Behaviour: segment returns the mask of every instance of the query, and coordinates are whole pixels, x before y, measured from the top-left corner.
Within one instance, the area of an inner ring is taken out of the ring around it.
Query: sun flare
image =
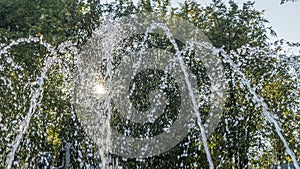
[[[95,94],[102,95],[106,93],[106,90],[103,84],[97,84],[95,87]]]

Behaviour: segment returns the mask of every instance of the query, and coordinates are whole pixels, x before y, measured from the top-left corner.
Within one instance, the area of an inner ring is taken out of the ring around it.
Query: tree
[[[264,86],[257,88],[257,92],[263,97],[273,99],[265,99],[271,111],[280,116],[285,112],[293,117],[295,115],[284,100],[294,101],[296,97],[291,98],[287,98],[282,95],[277,95],[274,93],[285,93],[285,96],[290,95],[293,88],[289,85],[290,77],[286,71],[282,69],[275,59],[271,59],[272,51],[268,50],[267,38],[268,30],[272,35],[276,35],[272,28],[266,26],[267,20],[263,18],[263,13],[255,10],[252,2],[247,2],[240,8],[232,1],[229,2],[229,7],[219,0],[215,0],[212,4],[207,7],[202,7],[194,1],[187,1],[182,4],[180,9],[170,8],[171,14],[179,16],[189,20],[202,29],[216,47],[223,47],[225,51],[232,55],[234,62],[242,64],[240,68],[245,72],[246,76],[254,86]],[[211,148],[214,158],[216,164],[229,167],[242,168],[259,165],[267,167],[270,162],[270,152],[275,151],[282,155],[272,163],[289,162],[284,160],[288,157],[281,150],[277,149],[275,145],[271,148],[266,147],[263,142],[268,139],[272,142],[276,140],[278,146],[283,148],[273,130],[272,125],[266,127],[266,121],[263,116],[261,111],[252,100],[248,90],[244,88],[240,78],[234,72],[230,66],[225,64],[229,81],[230,92],[228,97],[227,108],[224,113],[216,133],[210,138]],[[146,166],[152,166],[153,163],[163,166],[187,166],[191,164],[205,168],[206,161],[203,150],[197,148],[201,145],[197,139],[192,138],[199,138],[199,131],[196,129],[188,136],[190,139],[182,141],[178,146],[171,151],[162,155],[145,160],[141,165]],[[142,1],[140,11],[154,11],[159,8],[154,5],[150,9],[151,1]],[[255,160],[256,153],[249,155],[250,151],[261,146],[264,152],[261,158]],[[274,71],[277,72],[276,78],[269,73]],[[189,152],[190,156],[186,157],[182,156],[185,152]],[[280,105],[279,109],[271,105]],[[269,88],[270,84],[278,86]],[[281,117],[288,121],[289,117]],[[285,138],[294,138],[291,135]],[[268,132],[275,134],[270,136]],[[295,142],[290,145],[298,145]],[[177,158],[173,155],[178,154]],[[186,142],[190,143],[186,146]]]
[[[25,0],[19,1],[7,1],[5,0],[0,2],[0,32],[1,36],[0,43],[9,44],[13,40],[20,38],[25,38],[31,36],[39,37],[43,36],[42,41],[46,41],[55,48],[62,42],[69,40],[77,44],[78,47],[83,44],[90,35],[92,31],[99,22],[98,7],[97,1],[92,1],[80,2],[71,0],[63,1],[29,1]],[[14,160],[15,167],[33,167],[37,165],[37,160],[41,152],[46,152],[50,151],[54,153],[54,165],[59,165],[60,161],[59,157],[62,141],[72,142],[76,151],[72,152],[74,157],[80,156],[80,152],[94,151],[95,148],[85,136],[72,110],[70,93],[62,90],[64,85],[64,78],[61,67],[64,65],[54,65],[47,73],[43,90],[43,96],[40,104],[30,121],[29,130],[25,134],[21,142]],[[42,69],[46,63],[49,52],[39,43],[21,43],[9,49],[9,53],[1,56],[0,65],[4,65],[4,70],[0,72],[1,81],[0,94],[1,133],[0,136],[3,141],[0,146],[0,168],[5,167],[8,154],[11,150],[11,144],[16,136],[20,125],[29,109],[32,96],[31,94],[39,85],[34,83],[41,75]],[[72,59],[62,53],[57,56],[66,64],[72,64]],[[72,159],[73,166],[80,166],[79,162]],[[74,132],[78,133],[76,137],[77,145],[74,141]],[[83,153],[85,157],[80,158],[88,158],[87,153]]]
[[[281,5],[288,2],[294,2],[298,0],[281,0],[281,4],[280,2]]]
[[[276,51],[269,49],[267,33],[275,34],[267,24],[262,12],[255,10],[252,2],[245,3],[240,7],[231,0],[228,6],[220,0],[213,0],[211,4],[206,7],[202,7],[196,1],[187,0],[177,8],[172,7],[169,0],[141,0],[136,6],[131,0],[119,0],[113,3],[100,5],[97,1],[90,0],[86,2],[69,0],[53,1],[10,1],[6,0],[0,2],[0,43],[9,44],[11,40],[30,36],[43,37],[44,41],[56,46],[67,40],[77,42],[76,47],[80,49],[97,26],[102,23],[102,17],[109,13],[113,15],[114,19],[130,14],[146,12],[155,12],[166,19],[174,17],[182,17],[201,29],[209,38],[213,45],[224,50],[245,74],[260,96],[264,98],[269,108],[280,120],[285,137],[293,149],[299,153],[299,123],[299,117],[294,110],[299,105],[297,101],[298,94],[292,93],[298,89],[285,66],[272,57]],[[42,100],[30,122],[30,126],[19,147],[14,160],[14,167],[36,167],[40,152],[53,152],[53,165],[58,166],[62,164],[63,155],[60,149],[64,141],[71,143],[73,147],[71,154],[71,168],[100,168],[101,159],[97,153],[98,148],[84,131],[76,116],[76,111],[72,105],[72,94],[66,84],[72,77],[74,58],[64,54],[58,54],[62,64],[56,64],[48,71],[43,88]],[[274,130],[263,117],[261,110],[251,98],[252,97],[246,89],[240,76],[228,63],[224,63],[229,85],[226,106],[216,132],[209,139],[209,145],[214,164],[224,168],[247,168],[266,167],[271,163],[291,162],[290,157],[286,155],[284,147]],[[5,166],[5,162],[10,149],[9,145],[17,135],[16,131],[29,108],[31,96],[27,94],[39,86],[35,82],[40,75],[49,51],[39,43],[22,43],[11,48],[8,54],[0,54],[0,136],[4,141],[0,145],[0,168]],[[207,160],[200,138],[199,128],[195,127],[179,144],[169,151],[153,157],[144,159],[128,159],[113,155],[113,159],[117,159],[120,165],[126,168],[208,168]],[[200,62],[193,62],[194,52],[190,51],[183,56],[200,83],[204,81],[209,81],[204,69]],[[154,47],[174,52],[174,48],[166,36],[160,35],[150,35],[145,43]],[[140,91],[132,95],[130,99],[139,106],[145,99],[137,93],[146,91],[154,86],[141,85]],[[113,118],[112,124],[120,127],[122,133],[122,125],[134,131],[138,126],[125,126],[121,119]],[[204,120],[209,110],[209,104],[199,108]],[[158,80],[141,78],[134,79],[138,82],[151,81],[159,84]],[[146,128],[139,128],[137,135],[143,133]],[[144,37],[136,37],[132,40],[140,41]],[[177,41],[180,48],[185,45]],[[1,51],[5,45],[0,44]],[[161,128],[155,128],[159,133]],[[296,134],[289,131],[294,129]],[[220,57],[226,54],[221,52]],[[177,105],[178,99],[173,102]],[[265,142],[271,143],[269,147]],[[165,92],[174,92],[170,90]]]
[[[253,3],[249,2],[244,4],[242,9],[238,9],[236,4],[229,2],[229,10],[225,4],[220,1],[213,1],[212,5],[206,8],[209,11],[216,11],[212,13],[205,13],[202,21],[198,22],[205,32],[210,38],[213,44],[219,47],[223,47],[229,53],[233,52],[239,54],[231,56],[235,62],[241,64],[241,68],[246,74],[246,76],[254,86],[268,86],[273,77],[268,74],[273,71],[277,72],[276,85],[281,88],[272,88],[272,90],[264,88],[256,91],[260,94],[262,91],[266,94],[262,97],[272,97],[273,99],[267,99],[268,104],[272,112],[287,120],[296,115],[294,114],[287,103],[283,103],[284,97],[282,96],[275,99],[275,94],[284,91],[286,97],[295,89],[287,82],[291,80],[289,75],[275,60],[270,58],[269,55],[274,55],[268,50],[266,42],[267,38],[266,33],[268,30],[275,35],[273,30],[265,26],[267,22],[263,17],[261,13],[252,9]],[[267,130],[273,130],[260,125],[265,123],[261,116],[261,112],[255,108],[255,103],[243,99],[248,98],[247,93],[248,91],[241,88],[242,84],[239,79],[233,73],[230,67],[225,65],[228,74],[230,94],[227,104],[228,108],[224,115],[224,119],[220,122],[220,127],[218,131],[219,135],[212,136],[212,144],[216,145],[213,151],[215,153],[219,151],[224,153],[222,160],[233,166],[240,168],[246,167],[249,163],[250,159],[248,155],[253,142],[257,141],[257,138],[264,133],[257,133],[254,131]],[[184,13],[182,15],[195,21],[199,20],[199,15],[200,11],[207,11],[198,7],[198,5],[191,3],[183,3],[183,9]],[[279,153],[281,157],[276,160],[285,161],[285,157],[284,153]],[[283,112],[287,112],[291,117],[287,119],[282,117]],[[291,97],[287,100],[294,103],[296,97]],[[281,109],[277,109],[270,105],[281,105]],[[259,162],[262,166],[264,161],[268,161],[268,159],[263,160],[259,158]],[[260,48],[259,52],[250,48],[252,47]],[[280,98],[282,104],[274,103]],[[249,46],[252,53],[247,53]],[[241,49],[246,44],[248,47]],[[223,139],[225,134],[227,141]],[[286,138],[294,138],[291,135]],[[290,145],[298,145],[295,142]],[[278,138],[270,138],[273,139],[278,141]],[[197,16],[195,11],[199,11]],[[254,123],[253,119],[258,119]],[[226,132],[224,126],[227,126]],[[275,93],[271,92],[276,89]],[[280,82],[277,78],[281,79]]]
[[[194,1],[185,1],[179,9],[173,8],[170,9],[170,14],[187,19],[202,29],[216,47],[223,47],[228,53],[233,52],[240,54],[240,59],[235,54],[233,57],[235,62],[241,62],[246,71],[247,76],[253,84],[260,85],[257,81],[258,77],[263,79],[263,83],[269,81],[269,77],[266,73],[278,68],[272,65],[275,61],[268,58],[267,45],[267,31],[274,35],[276,34],[271,28],[266,26],[267,21],[262,17],[263,13],[253,9],[253,2],[247,2],[240,8],[231,0],[228,7],[221,1],[215,0],[212,4],[207,7],[202,7]],[[228,98],[227,107],[217,133],[211,137],[211,148],[214,155],[215,163],[234,167],[243,168],[249,166],[252,157],[248,156],[249,149],[254,146],[253,143],[257,140],[255,137],[263,133],[255,133],[259,130],[262,130],[264,121],[261,115],[261,111],[257,109],[252,101],[238,96],[245,96],[249,98],[247,90],[243,89],[239,77],[230,78],[234,75],[232,69],[227,65],[225,65],[227,71],[228,79],[230,79],[230,94]],[[160,164],[160,167],[167,166],[177,166],[194,164],[205,167],[206,161],[203,149],[197,148],[201,145],[197,139],[199,136],[199,132],[196,128],[187,138],[191,138],[181,142],[178,146],[169,152],[146,160],[139,164],[143,166],[152,166],[152,164]],[[169,7],[160,7],[151,1],[141,1],[137,11],[163,11]],[[250,47],[256,47],[267,52],[251,54],[239,49],[246,45]],[[138,164],[132,160],[132,165],[127,161],[123,163],[132,167]],[[190,156],[186,157],[182,156],[185,152],[189,152]],[[272,95],[270,90],[266,89],[267,95]],[[254,69],[257,74],[251,75]],[[225,130],[224,126],[228,127],[229,131]],[[283,86],[284,84],[277,83],[277,85]],[[261,119],[258,121],[253,121],[253,119]],[[160,1],[154,2],[161,5]],[[224,140],[224,134],[228,140]],[[222,159],[218,160],[221,155]]]

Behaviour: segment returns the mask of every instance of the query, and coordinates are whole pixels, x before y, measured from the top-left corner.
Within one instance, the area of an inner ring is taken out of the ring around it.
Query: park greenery
[[[131,14],[147,12],[154,12],[165,18],[180,17],[186,19],[202,30],[216,48],[221,48],[228,54],[250,81],[259,96],[264,98],[266,103],[280,125],[285,138],[299,161],[300,153],[300,139],[299,90],[296,78],[289,74],[287,63],[278,62],[273,56],[283,50],[279,44],[276,48],[271,48],[268,39],[276,34],[265,18],[263,11],[259,11],[254,8],[254,2],[249,1],[239,6],[233,1],[226,3],[221,0],[213,0],[208,6],[201,6],[197,1],[189,0],[184,1],[178,6],[172,6],[170,0],[141,0],[136,4],[129,0],[117,0],[113,3],[101,4],[96,0],[79,1],[71,0],[59,0],[55,1],[45,0],[0,0],[0,50],[6,45],[20,38],[37,37],[50,44],[55,48],[65,41],[72,41],[79,50],[92,34],[95,29],[102,24],[106,16],[117,18]],[[71,75],[74,62],[74,57],[58,52],[58,56],[63,62],[52,67],[46,76],[41,97],[37,98],[39,103],[30,121],[29,129],[25,134],[17,151],[13,164],[14,168],[42,168],[38,161],[41,152],[51,152],[53,157],[52,166],[61,166],[64,162],[64,154],[61,150],[65,142],[72,144],[70,168],[100,168],[101,159],[98,153],[98,147],[85,132],[78,119],[72,101],[72,92],[67,89],[66,82],[71,84],[73,78],[62,71],[62,67],[68,67]],[[261,108],[249,98],[252,97],[239,76],[228,64],[224,63],[225,72],[228,84],[228,90],[226,94],[226,105],[216,130],[208,139],[209,148],[216,168],[266,168],[273,164],[279,164],[292,163],[291,157],[286,153],[286,149],[270,123],[265,119]],[[20,125],[29,110],[33,90],[39,85],[35,82],[41,74],[46,58],[50,52],[37,41],[36,43],[21,43],[11,48],[8,54],[0,54],[0,168],[5,168],[5,164]],[[196,126],[181,142],[169,151],[162,154],[144,159],[129,159],[113,155],[112,158],[118,161],[118,165],[128,168],[208,168],[208,164],[203,146],[199,138],[201,132]],[[205,81],[205,69],[198,68],[192,70],[199,81]],[[167,44],[165,48],[170,47],[163,37],[154,37],[153,45]],[[204,119],[208,111],[208,107],[200,107]],[[116,125],[119,120],[111,123]],[[186,56],[193,57],[193,53]],[[131,126],[133,131],[136,126]],[[189,63],[192,65],[201,63]],[[280,3],[287,3],[283,0]]]

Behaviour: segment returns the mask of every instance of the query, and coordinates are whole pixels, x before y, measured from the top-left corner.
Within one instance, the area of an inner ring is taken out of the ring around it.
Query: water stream
[[[221,49],[217,49],[208,43],[207,42],[191,41],[189,43],[185,48],[181,49],[177,46],[176,39],[166,25],[159,23],[154,23],[148,28],[146,37],[155,29],[160,28],[167,37],[176,50],[174,54],[176,58],[178,68],[182,73],[192,107],[193,113],[196,118],[197,124],[200,130],[200,139],[203,144],[207,160],[211,169],[215,167],[211,154],[208,141],[209,136],[206,131],[207,130],[201,117],[201,113],[199,112],[198,93],[194,93],[193,81],[183,57],[182,54],[195,47],[201,50],[203,47],[210,50],[215,55],[220,54],[221,59],[224,63],[229,64],[234,73],[235,76],[239,78],[241,82],[247,90],[252,96],[251,98],[246,98],[253,102],[262,109],[262,113],[265,120],[271,124],[285,147],[287,153],[291,158],[296,169],[300,169],[296,156],[284,137],[280,125],[274,117],[275,116],[269,109],[264,99],[258,95],[255,88],[251,84],[244,73],[240,70],[239,65],[232,60],[231,56]],[[62,61],[60,58],[61,54],[69,54],[74,55],[79,64],[85,61],[79,59],[78,49],[74,47],[75,45],[70,42],[63,43],[56,48],[52,48],[50,44],[46,43],[42,38],[24,38],[13,41],[8,45],[1,45],[0,56],[9,55],[9,50],[14,46],[16,46],[22,43],[39,43],[40,45],[45,47],[48,53],[44,61],[42,70],[40,76],[34,81],[29,84],[34,87],[30,94],[30,103],[28,111],[21,123],[18,124],[19,128],[14,139],[12,141],[10,151],[6,157],[5,168],[9,169],[13,168],[13,163],[15,159],[15,155],[20,145],[21,141],[25,139],[26,132],[29,130],[29,126],[32,116],[37,113],[37,109],[41,106],[41,101],[43,97],[44,88],[43,87],[45,79],[52,74],[47,75],[48,71],[56,64],[60,65],[62,71],[66,71],[69,69],[61,67]],[[103,168],[109,168],[111,162],[110,152],[112,152],[112,135],[111,120],[114,114],[113,99],[115,93],[114,78],[115,74],[114,65],[116,61],[114,57],[114,41],[118,39],[116,34],[110,34],[105,37],[112,40],[106,40],[101,47],[106,59],[105,67],[103,76],[103,80],[106,85],[104,96],[100,106],[102,108],[94,108],[93,98],[87,105],[91,107],[99,115],[95,118],[99,123],[101,136],[94,141],[99,143],[99,155],[100,153]],[[225,86],[217,86],[210,89],[216,92],[215,99],[220,100],[223,96],[222,92],[218,93],[219,90]],[[296,60],[291,60],[283,59],[285,62],[290,63],[291,66],[299,68],[299,62]],[[72,91],[74,86],[65,80],[68,90]],[[236,53],[232,53],[236,57],[241,57]],[[139,63],[136,67],[144,66]],[[137,67],[134,71],[139,71]],[[89,85],[94,85],[92,81]],[[216,104],[211,107],[216,108]],[[99,34],[103,34],[103,32],[98,32]],[[144,38],[144,42],[148,39]],[[293,75],[297,75],[295,71]],[[105,25],[109,27],[112,25]],[[135,90],[133,87],[131,90]],[[156,106],[159,106],[158,102]]]

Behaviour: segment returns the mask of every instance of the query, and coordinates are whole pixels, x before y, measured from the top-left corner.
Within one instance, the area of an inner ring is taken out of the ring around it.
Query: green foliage
[[[273,32],[271,28],[266,27],[267,20],[263,16],[263,12],[258,11],[253,8],[254,2],[250,2],[244,3],[242,7],[239,8],[233,1],[229,1],[229,6],[220,0],[214,0],[212,3],[205,7],[201,7],[200,5],[193,1],[185,1],[182,5],[181,9],[178,14],[182,17],[187,19],[203,30],[204,33],[208,36],[210,40],[215,46],[219,48],[223,47],[228,52],[232,50],[236,50],[244,45],[249,45],[252,47],[261,47],[266,45],[267,35],[268,30]]]
[[[281,3],[281,5],[286,3],[289,2],[296,2],[298,0],[281,0],[280,5]]]
[[[94,2],[89,0],[85,3],[81,1],[66,0],[50,1],[45,1],[35,0],[31,1],[23,0],[4,0],[0,2],[0,17],[1,21],[0,26],[0,31],[1,37],[5,37],[1,41],[23,37],[34,36],[39,36],[43,35],[45,40],[56,45],[67,40],[76,40],[82,43],[87,37],[98,22],[98,16],[96,13],[98,9],[98,5]]]
[[[292,79],[287,72],[285,66],[268,56],[274,54],[268,49],[267,38],[268,32],[275,35],[271,27],[266,26],[268,22],[263,16],[263,12],[255,10],[252,2],[244,3],[240,8],[233,0],[226,4],[220,0],[214,0],[206,8],[191,0],[186,1],[176,8],[172,7],[169,0],[140,0],[136,6],[131,0],[119,0],[113,3],[100,5],[96,0],[81,1],[69,0],[48,1],[34,0],[1,0],[0,5],[0,43],[8,43],[12,40],[22,37],[37,36],[54,46],[69,40],[77,43],[77,47],[81,47],[94,30],[101,22],[101,17],[111,13],[115,18],[135,13],[150,12],[158,13],[167,20],[172,17],[182,17],[201,29],[209,38],[213,45],[226,51],[240,67],[253,86],[257,86],[256,91],[260,96],[264,98],[269,108],[278,118],[286,139],[298,157],[300,152],[298,144],[299,140],[293,132],[300,133],[299,123],[300,117],[293,110],[298,95],[292,92],[297,90]],[[88,166],[98,169],[100,161],[96,146],[90,138],[86,135],[77,119],[75,111],[71,104],[72,94],[66,85],[71,79],[65,73],[61,71],[64,63],[69,69],[73,64],[73,58],[60,54],[63,64],[55,64],[48,73],[43,88],[42,99],[30,122],[29,129],[21,143],[15,159],[18,163],[13,167],[20,168],[31,168],[35,166],[40,152],[53,152],[55,167],[62,164],[61,146],[63,141],[70,142],[74,146],[71,155],[71,168],[82,168]],[[243,85],[240,78],[228,65],[224,64],[229,84],[226,106],[217,130],[208,140],[210,150],[214,163],[224,168],[249,168],[266,167],[271,163],[286,163],[291,162],[290,156],[286,155],[284,147],[274,130],[263,117],[261,109],[250,98],[252,97]],[[0,145],[0,168],[4,167],[8,152],[12,149],[10,145],[16,136],[19,125],[29,110],[31,94],[38,85],[33,83],[40,75],[49,53],[40,43],[21,44],[11,48],[9,54],[0,56],[0,137],[3,141]],[[124,168],[208,168],[208,164],[200,137],[200,130],[196,126],[180,143],[168,152],[146,159],[130,159],[114,156]],[[203,85],[207,79],[204,69],[200,62],[193,62],[194,52],[185,54],[186,61],[196,76],[199,86]],[[143,99],[139,100],[143,93],[155,88],[147,83],[141,83],[139,90],[131,98],[137,106],[144,106],[147,102]],[[152,43],[153,47],[174,51],[173,46],[162,36],[155,36],[147,40]],[[208,113],[209,105],[205,105],[199,109],[204,119]],[[123,121],[114,117],[112,124],[118,126]],[[153,81],[159,84],[158,80],[139,78],[138,82]],[[171,107],[167,118],[174,118]],[[140,124],[125,126],[133,129]],[[272,146],[265,146],[266,139]],[[251,47],[259,50],[251,53]],[[137,136],[144,132],[142,127]],[[184,45],[177,42],[181,48]],[[179,101],[175,99],[174,105]]]
[[[90,35],[92,31],[99,23],[99,17],[98,13],[99,7],[98,2],[89,0],[85,2],[72,0],[44,1],[36,0],[32,1],[28,0],[4,0],[0,2],[0,43],[4,43],[8,44],[13,40],[25,37],[39,37],[43,36],[42,40],[49,43],[54,47],[68,40],[77,43],[78,47],[83,44]],[[74,148],[73,157],[80,156],[81,151],[85,151],[96,152],[95,148],[91,141],[86,137],[80,126],[72,109],[70,93],[66,91],[65,76],[61,73],[60,65],[56,64],[50,70],[43,86],[42,97],[30,121],[29,129],[21,142],[16,154],[14,167],[31,168],[37,165],[37,159],[41,152],[46,152],[51,151],[54,156],[54,164],[60,165],[63,162],[59,159],[62,142],[66,141],[74,144]],[[4,69],[0,71],[0,114],[1,132],[0,136],[3,141],[0,145],[0,168],[4,167],[7,156],[11,150],[10,146],[18,133],[19,127],[28,111],[33,97],[33,93],[38,87],[37,81],[46,63],[47,58],[51,57],[44,47],[38,43],[21,43],[9,49],[9,54],[1,55],[0,64]],[[68,58],[64,55],[58,54],[59,58],[72,65],[72,58]],[[81,162],[72,159],[74,168],[79,168]],[[88,153],[84,153],[82,159],[86,159]]]

